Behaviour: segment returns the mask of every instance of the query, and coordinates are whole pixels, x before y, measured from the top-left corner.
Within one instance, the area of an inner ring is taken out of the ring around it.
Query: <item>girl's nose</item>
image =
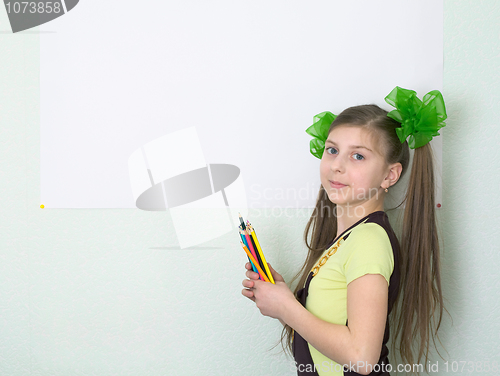
[[[344,172],[345,168],[345,162],[343,156],[339,155],[338,155],[334,158],[333,158],[330,164],[330,168],[332,171],[343,172]]]

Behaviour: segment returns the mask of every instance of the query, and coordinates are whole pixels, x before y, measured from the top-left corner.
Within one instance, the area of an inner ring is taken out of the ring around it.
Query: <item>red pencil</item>
[[[244,250],[247,254],[253,264],[254,264],[258,271],[258,273],[263,280],[267,282],[271,282],[270,281],[265,274],[254,257],[252,255],[248,249],[243,243],[244,242],[240,242]]]
[[[255,251],[247,229],[243,230],[242,230],[247,242],[249,248],[252,255],[255,260],[258,260],[258,258]],[[256,266],[259,265],[258,261]]]

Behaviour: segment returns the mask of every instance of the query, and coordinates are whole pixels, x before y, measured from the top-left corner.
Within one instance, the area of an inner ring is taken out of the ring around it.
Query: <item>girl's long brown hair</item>
[[[414,150],[413,162],[405,199],[405,206],[402,233],[400,237],[401,259],[401,281],[398,301],[391,313],[391,323],[395,331],[394,344],[398,347],[403,361],[407,364],[419,363],[423,356],[427,364],[430,344],[435,343],[443,312],[443,301],[441,285],[438,237],[434,205],[435,188],[432,149],[428,144]],[[375,105],[366,105],[348,108],[339,115],[331,125],[329,132],[337,126],[351,126],[364,127],[376,137],[388,164],[400,162],[403,168],[401,176],[406,172],[410,159],[409,148],[407,142],[401,143],[394,130],[402,125],[387,116],[387,112]],[[295,295],[303,287],[311,269],[324,251],[336,237],[337,223],[334,204],[330,201],[324,189],[321,186],[315,208],[305,228],[304,239],[309,250],[305,263],[295,277],[298,283],[295,289]],[[292,353],[293,328],[285,325],[282,335],[282,343],[285,349]]]

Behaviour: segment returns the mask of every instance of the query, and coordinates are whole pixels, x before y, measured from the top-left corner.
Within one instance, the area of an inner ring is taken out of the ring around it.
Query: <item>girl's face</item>
[[[330,133],[325,143],[325,148],[320,165],[320,172],[321,182],[331,202],[343,206],[364,206],[369,203],[379,206],[383,203],[384,189],[389,187],[390,183],[386,178],[390,169],[383,156],[379,153],[380,148],[375,137],[367,130],[358,126],[345,126],[341,125],[334,128]]]

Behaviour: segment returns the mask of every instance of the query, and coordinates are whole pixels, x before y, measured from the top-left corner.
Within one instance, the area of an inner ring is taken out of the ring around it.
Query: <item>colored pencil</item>
[[[240,222],[239,231],[241,239],[242,246],[246,246],[245,252],[246,252],[252,266],[252,269],[259,274],[260,278],[272,283],[275,284],[275,283],[261,247],[251,223],[247,219],[246,225],[240,213],[238,213]],[[250,255],[252,256],[250,259]]]
[[[243,236],[243,231],[240,225],[240,236],[241,240],[245,245],[247,241],[244,235]],[[258,271],[257,269],[249,257],[248,259],[251,264],[252,268],[254,271],[254,272],[258,273]]]
[[[247,254],[247,255],[255,265],[257,267],[258,271],[258,273],[263,280],[267,282],[271,282],[270,281],[267,277],[263,271],[260,267],[255,259],[248,249],[243,243],[244,242],[240,242],[244,250]]]
[[[257,257],[256,252],[250,239],[250,237],[247,230],[245,229],[244,228],[243,233],[244,235],[246,240],[246,244],[250,251],[252,255],[255,260],[258,260],[258,255]],[[256,267],[258,265],[257,263]]]
[[[241,224],[242,230],[245,230],[246,228],[244,221],[240,213],[238,213],[240,222]]]
[[[256,245],[257,250],[260,255],[264,268],[268,277],[270,281],[274,284],[275,282],[272,276],[272,274],[269,268],[263,252],[258,241],[255,231],[250,223],[249,222],[247,228],[249,229],[251,236],[253,239]]]
[[[264,263],[263,262],[262,257],[256,245],[254,237],[252,237],[250,229],[247,224],[247,230],[246,230],[249,235],[250,240],[253,248],[255,250],[256,258],[257,262],[258,262],[261,269],[265,271]],[[269,277],[266,272],[266,277],[267,275],[269,279]]]

